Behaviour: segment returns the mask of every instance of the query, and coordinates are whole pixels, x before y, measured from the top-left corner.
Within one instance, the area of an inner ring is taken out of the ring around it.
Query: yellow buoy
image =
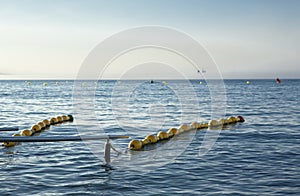
[[[231,116],[227,118],[229,124],[233,123],[237,122],[236,121],[235,117]]]
[[[53,117],[51,119],[50,117],[50,122],[53,126],[53,124],[57,124],[59,122],[57,118]]]
[[[214,127],[219,125],[218,121],[214,120],[210,120],[208,123],[209,128],[210,127]]]
[[[30,85],[32,83],[29,81],[28,80],[27,85]]]
[[[147,139],[144,139],[141,141],[143,146],[149,144],[151,142]]]
[[[226,120],[222,118],[218,120],[218,124],[223,126],[226,125]]]
[[[56,85],[59,85],[60,83],[61,82],[56,82]]]
[[[11,147],[15,145],[15,142],[3,142],[3,146],[7,147]]]
[[[158,139],[156,135],[149,135],[144,138],[150,141],[150,143],[156,143]]]
[[[176,136],[177,130],[176,128],[170,128],[167,132],[167,135],[168,133],[169,137],[173,137],[175,134]]]
[[[12,142],[3,142],[3,146],[8,147],[12,147],[16,145],[18,143]],[[13,137],[20,136],[22,136],[18,133],[16,133],[12,135]]]
[[[169,136],[166,132],[160,131],[159,133],[158,131],[157,138],[160,140],[168,139],[169,137]]]
[[[69,116],[63,115],[62,117],[64,122],[69,120],[70,119]]]
[[[180,125],[178,129],[177,134],[184,133],[182,132],[187,131],[191,128],[186,124],[183,124],[181,125]]]
[[[42,128],[40,129],[44,129],[46,126],[44,122],[40,121],[39,123],[38,121],[38,125]]]
[[[251,81],[246,81],[246,85],[247,83],[249,86],[250,82]]]
[[[138,140],[131,140],[129,144],[128,143],[128,148],[131,150],[140,150],[142,147],[142,142]]]
[[[41,131],[41,127],[40,126],[36,124],[37,125],[33,125],[31,128],[31,131],[36,132],[37,132]]]
[[[45,82],[44,81],[43,86],[48,86],[48,84],[49,83]]]
[[[28,130],[22,130],[21,132],[21,136],[31,136],[32,135],[32,131]]]
[[[196,129],[200,128],[200,123],[196,122],[192,122],[190,126],[191,128]]]
[[[42,120],[42,121],[46,126],[50,126],[50,121],[46,119]]]
[[[60,124],[61,123],[63,122],[63,118],[61,116],[57,116],[56,118]]]

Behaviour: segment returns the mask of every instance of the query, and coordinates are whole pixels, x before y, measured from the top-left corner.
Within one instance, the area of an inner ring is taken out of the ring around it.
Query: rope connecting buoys
[[[221,127],[238,122],[243,122],[245,121],[243,117],[239,116],[235,117],[231,116],[226,119],[220,118],[222,119],[216,120],[211,120],[207,123],[204,123],[192,122],[190,126],[186,124],[184,124],[180,125],[178,129],[176,128],[171,128],[166,132],[161,131],[156,134],[158,135],[152,134],[147,136],[142,140],[131,140],[128,146],[129,150],[140,150],[145,146],[149,144],[154,144],[162,140],[165,140],[173,137],[187,131],[194,130],[198,130],[211,127]]]
[[[13,137],[18,136],[23,136],[27,137],[32,136],[37,132],[40,132],[45,129],[51,125],[52,125],[65,122],[72,122],[73,120],[73,116],[71,115],[62,115],[64,116],[59,116],[50,118],[50,120],[46,119],[43,120],[32,126],[31,129],[27,130],[29,129],[22,130],[20,133],[16,133],[12,135]],[[14,142],[3,142],[3,146],[7,147],[11,147],[16,145],[18,143]]]

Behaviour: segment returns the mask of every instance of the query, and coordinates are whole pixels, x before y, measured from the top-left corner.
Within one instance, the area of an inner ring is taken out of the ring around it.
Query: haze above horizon
[[[94,47],[102,41],[114,34],[126,29],[148,25],[153,25],[170,27],[186,33],[203,45],[217,64],[223,78],[232,79],[250,78],[255,79],[272,78],[299,78],[300,74],[300,19],[300,1],[294,0],[256,0],[248,1],[226,0],[201,1],[193,0],[188,1],[176,0],[154,1],[139,0],[123,1],[114,1],[79,0],[69,1],[65,0],[55,1],[46,0],[42,1],[33,0],[13,1],[0,1],[0,79],[72,79],[76,77],[82,63]],[[127,76],[134,78],[144,77],[148,79],[150,73],[158,78],[169,77],[177,78],[176,74],[164,67],[157,69],[157,65],[151,64],[141,69],[135,69],[136,73]],[[181,65],[186,67],[188,77],[192,79],[202,78],[199,73],[186,63],[182,61]],[[108,71],[107,78],[115,78],[119,70],[120,62],[115,68]],[[208,72],[204,74],[210,75],[209,68],[204,68]],[[152,72],[153,68],[160,71]]]

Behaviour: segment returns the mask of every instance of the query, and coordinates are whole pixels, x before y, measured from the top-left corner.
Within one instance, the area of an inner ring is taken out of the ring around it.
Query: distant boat
[[[206,70],[202,69],[201,71],[199,70],[198,69],[198,73],[206,73]]]
[[[281,83],[281,80],[278,78],[276,78],[276,83],[279,84]]]
[[[150,80],[151,85],[153,83],[155,82],[152,80]]]

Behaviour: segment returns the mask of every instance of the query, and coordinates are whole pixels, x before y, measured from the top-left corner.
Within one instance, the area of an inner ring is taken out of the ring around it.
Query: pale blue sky
[[[13,1],[0,1],[0,74],[0,78],[75,78],[81,64],[90,51],[105,38],[122,30],[134,27],[148,25],[157,25],[171,27],[187,33],[206,47],[218,65],[224,78],[299,78],[300,74],[300,21],[300,1],[294,0],[251,0],[247,1],[239,0],[200,1],[194,0],[153,0],[103,1],[79,0],[75,1],[61,0],[31,0]]]

